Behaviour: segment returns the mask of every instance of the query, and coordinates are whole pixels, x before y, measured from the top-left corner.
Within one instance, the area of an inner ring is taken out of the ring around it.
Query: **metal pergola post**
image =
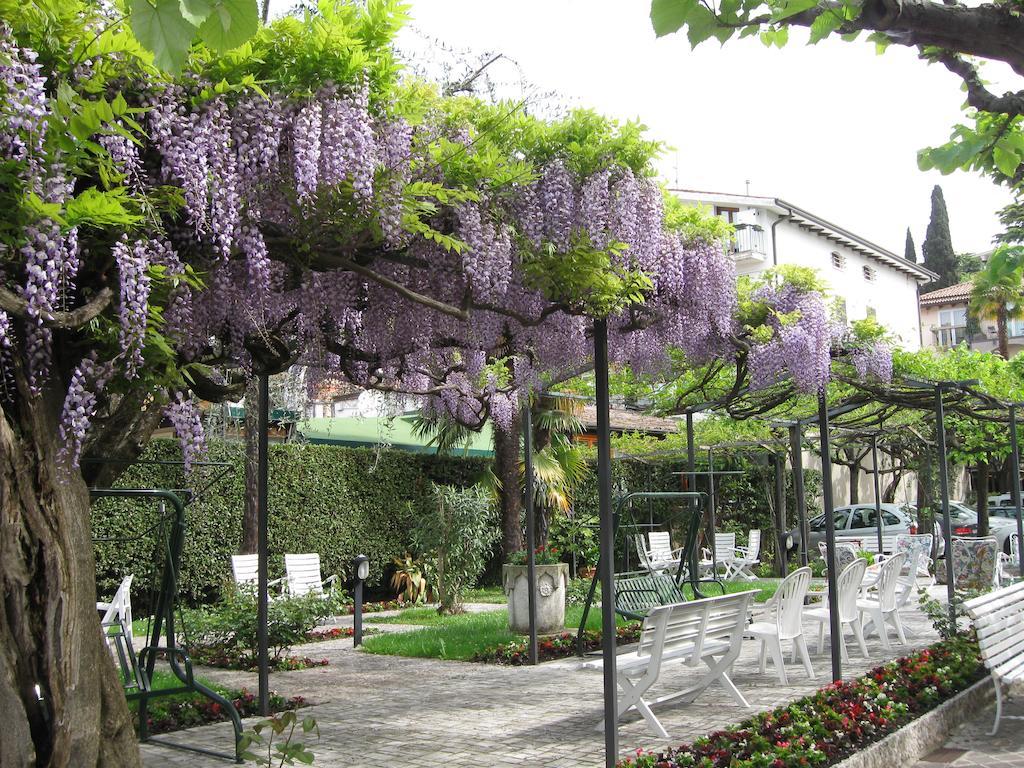
[[[1017,431],[1016,412],[1017,404],[1010,404],[1009,413],[1011,448],[1011,494],[1016,516],[1018,541],[1019,575],[1024,578],[1024,523],[1022,523],[1022,513],[1020,487],[1020,473],[1019,450]]]
[[[693,414],[691,411],[686,411],[686,418],[687,459],[687,480],[688,486],[686,490],[692,492],[696,491],[695,484],[696,480],[695,469],[695,452],[694,437]]]
[[[614,608],[614,528],[612,509],[612,492],[609,400],[607,320],[594,319],[594,358],[596,393],[599,501],[600,537],[600,577],[602,589],[602,638],[605,762],[606,768],[615,768],[618,754],[616,661],[616,626]]]
[[[876,527],[877,533],[878,554],[883,554],[883,541],[884,521],[881,509],[880,484],[880,478],[878,462],[877,439],[877,434],[871,434],[871,446],[874,486],[874,494],[877,523]]]
[[[268,456],[269,374],[261,371],[258,375],[258,457],[257,468],[258,586],[257,627],[259,712],[264,717],[269,716],[269,705],[268,598]]]
[[[943,389],[939,386],[935,386],[935,406],[938,466],[939,470],[941,505],[944,527],[945,561],[948,606],[950,621],[955,625],[955,587],[953,581],[953,570],[951,544],[952,533],[949,506],[948,474],[946,441],[944,419]]]
[[[712,567],[711,572],[713,575],[717,574],[717,548],[715,544],[716,528],[717,530],[716,515],[715,476],[714,463],[714,455],[713,451],[710,447],[708,450],[708,485],[707,504],[710,536],[709,547],[711,551]]]
[[[807,566],[809,561],[807,546],[809,536],[803,468],[801,436],[802,427],[799,423],[789,426],[791,462],[793,470],[794,484],[794,492],[801,537],[799,552],[801,566]]]
[[[823,503],[826,527],[828,601],[830,614],[830,642],[832,681],[837,682],[842,680],[841,637],[841,628],[839,620],[838,596],[835,549],[835,524],[829,440],[829,413],[825,392],[821,391],[818,400],[818,415],[822,464]]]
[[[773,453],[773,459],[775,474],[775,486],[774,491],[776,511],[776,537],[777,557],[780,567],[782,577],[788,576],[788,569],[787,554],[785,545],[786,535],[786,502],[784,468],[785,470],[785,453]]]
[[[536,548],[533,461],[533,448],[532,415],[528,396],[523,407],[522,420],[524,443],[524,480],[526,515],[527,577],[528,585],[529,662],[535,666],[538,662],[536,580],[535,552]]]

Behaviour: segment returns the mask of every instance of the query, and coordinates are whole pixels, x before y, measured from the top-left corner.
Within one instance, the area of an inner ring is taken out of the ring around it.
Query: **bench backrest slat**
[[[666,574],[656,574],[616,580],[615,606],[617,612],[630,614],[645,614],[654,607],[687,601],[685,595],[672,577]]]
[[[1024,581],[986,594],[965,602],[964,606],[974,622],[982,657],[986,665],[996,676],[1003,677],[1021,673],[1024,668]]]
[[[732,640],[745,629],[752,599],[757,590],[748,591],[653,608],[644,621],[637,653],[641,656],[648,655],[652,657],[652,663],[656,663],[663,652],[692,645],[694,649],[691,660],[699,660],[702,646],[710,640]]]

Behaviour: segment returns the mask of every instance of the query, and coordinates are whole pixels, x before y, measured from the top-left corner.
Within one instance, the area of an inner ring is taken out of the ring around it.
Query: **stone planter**
[[[564,627],[566,592],[569,576],[568,563],[559,563],[551,565],[535,565],[536,585],[537,629],[538,634],[548,634],[561,631]],[[523,634],[529,634],[529,592],[526,565],[507,565],[503,566],[503,588],[507,597],[509,621],[509,626],[512,632]]]

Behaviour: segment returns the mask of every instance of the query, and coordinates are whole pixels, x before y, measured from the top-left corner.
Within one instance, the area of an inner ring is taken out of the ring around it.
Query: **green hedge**
[[[320,552],[324,576],[335,572],[345,577],[351,558],[362,552],[371,559],[370,585],[379,584],[385,567],[409,548],[409,530],[417,506],[426,502],[428,481],[464,486],[473,483],[488,465],[484,458],[446,458],[406,452],[303,445],[271,445],[269,478],[269,537],[271,578],[283,575],[284,552]],[[208,460],[229,463],[228,474],[187,507],[187,531],[178,593],[185,602],[209,602],[231,577],[230,558],[240,543],[244,492],[244,457],[242,444],[211,443]],[[144,596],[154,564],[153,540],[144,533],[153,521],[153,505],[134,501],[100,499],[93,506],[93,534],[95,538],[114,537],[122,540],[96,543],[97,578],[100,594],[112,593],[125,573],[136,573],[134,592]],[[140,463],[129,468],[116,484],[122,488],[181,488],[185,482],[180,468]],[[173,440],[154,440],[144,453],[142,460],[180,460],[180,452]]]
[[[350,559],[360,552],[371,558],[370,585],[380,585],[391,560],[409,550],[411,523],[421,505],[428,502],[427,481],[463,486],[473,483],[487,468],[488,459],[437,456],[396,450],[377,451],[333,446],[271,445],[269,491],[271,578],[283,575],[284,552],[320,552],[324,576],[335,573],[346,576]],[[240,543],[244,490],[244,457],[242,444],[213,442],[207,459],[229,463],[228,473],[187,508],[187,532],[178,593],[186,603],[210,602],[231,577],[230,558]],[[153,522],[152,504],[108,499],[94,503],[93,536],[120,539],[96,544],[98,586],[101,594],[112,594],[124,574],[136,573],[134,592],[143,606],[156,556],[152,539],[144,534]],[[755,526],[770,531],[773,525],[764,490],[773,482],[772,467],[743,459],[722,460],[715,469],[744,469],[745,474],[716,477],[718,528],[744,533]],[[680,490],[684,463],[676,459],[648,461],[617,459],[612,464],[616,490]],[[179,467],[139,463],[128,469],[116,485],[123,488],[181,488],[186,482]],[[143,461],[177,461],[181,456],[175,441],[154,440],[143,455]],[[597,476],[595,470],[576,497],[577,512],[597,514]],[[662,521],[669,512],[663,503],[637,509],[637,517]],[[820,492],[820,472],[804,473],[810,505]],[[795,516],[791,488],[787,509],[790,528]],[[706,488],[706,479],[698,477],[698,489]]]

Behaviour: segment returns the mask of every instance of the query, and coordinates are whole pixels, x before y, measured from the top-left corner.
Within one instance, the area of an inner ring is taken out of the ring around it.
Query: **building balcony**
[[[935,340],[935,346],[947,348],[951,348],[965,342],[972,347],[972,341],[966,325],[958,326],[932,326],[931,330]]]
[[[763,228],[759,225],[742,223],[735,225],[735,232],[731,247],[731,254],[738,267],[759,265],[764,262],[767,256],[765,249]]]

